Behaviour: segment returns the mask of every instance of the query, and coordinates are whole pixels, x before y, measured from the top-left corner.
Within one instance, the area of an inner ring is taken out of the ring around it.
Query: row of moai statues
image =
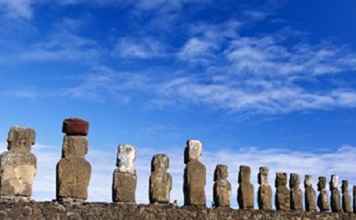
[[[300,185],[300,176],[294,173],[290,175],[288,188],[288,177],[286,173],[277,173],[275,183],[276,190],[275,195],[275,206],[277,210],[286,211],[293,210],[300,211],[304,210],[309,211],[356,212],[356,186],[353,187],[353,203],[349,190],[348,181],[343,180],[340,193],[338,176],[332,175],[330,182],[330,196],[327,188],[327,182],[326,177],[319,177],[318,186],[319,196],[312,186],[312,178],[309,174],[305,176],[304,185],[304,197]],[[81,203],[88,199],[88,188],[91,176],[91,164],[84,158],[88,151],[88,139],[89,123],[83,119],[72,118],[64,120],[62,129],[64,134],[61,158],[56,167],[56,200],[60,202]],[[7,151],[0,155],[0,201],[31,201],[32,185],[36,173],[37,161],[35,156],[31,153],[31,149],[35,142],[35,130],[28,128],[15,127],[10,129],[7,141]],[[202,152],[202,143],[197,140],[188,140],[184,153],[184,161],[185,165],[183,189],[185,206],[206,207],[205,187],[206,183],[206,168],[200,159]],[[118,146],[116,168],[113,173],[112,190],[112,202],[126,204],[136,204],[136,197],[137,175],[135,167],[136,149],[131,145],[125,144]],[[151,160],[151,174],[149,180],[149,199],[151,204],[159,204],[163,205],[170,204],[170,193],[172,189],[172,178],[169,172],[169,158],[163,154],[157,154]],[[222,164],[215,166],[213,192],[214,207],[230,207],[231,192],[232,188],[228,178],[228,167]],[[255,204],[254,187],[251,181],[251,169],[247,166],[240,166],[238,181],[239,182],[237,200],[240,209],[253,209]],[[258,207],[262,210],[272,210],[272,188],[268,182],[269,168],[261,167],[258,174],[258,180],[259,186],[257,195]]]

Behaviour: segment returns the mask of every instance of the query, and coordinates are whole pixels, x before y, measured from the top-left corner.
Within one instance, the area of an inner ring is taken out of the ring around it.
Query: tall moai
[[[14,127],[9,130],[7,141],[7,151],[0,155],[0,200],[19,201],[31,201],[33,180],[36,174],[37,166],[37,161],[35,155],[31,153],[31,149],[35,142],[35,131],[30,128]]]
[[[149,180],[149,199],[151,204],[169,204],[170,200],[170,193],[172,189],[172,176],[168,173],[169,165],[169,159],[166,155],[162,154],[157,154],[152,158],[151,165],[151,174]]]
[[[322,212],[326,212],[330,210],[329,199],[328,191],[326,189],[327,184],[327,180],[326,177],[319,177],[318,186],[319,195],[318,198],[318,206],[320,211]]]
[[[300,188],[300,183],[301,183],[299,174],[293,173],[291,174],[290,175],[290,179],[289,184],[290,188],[290,192],[291,198],[290,196],[291,202],[291,207],[289,207],[293,210],[296,210],[301,211],[303,208],[303,194],[301,189]]]
[[[275,199],[276,209],[280,211],[289,211],[290,209],[290,192],[287,186],[288,178],[286,173],[284,173],[278,172],[276,175],[276,182],[275,180],[276,192]]]
[[[356,213],[356,186],[353,186],[353,212]]]
[[[351,197],[349,193],[349,182],[347,180],[343,180],[342,183],[342,208],[344,212],[352,212],[351,201]]]
[[[88,196],[88,188],[91,177],[91,165],[85,158],[85,156],[88,152],[88,138],[87,138],[89,127],[89,123],[83,119],[75,118],[64,119],[62,131],[65,135],[63,140],[62,153],[62,159],[57,163],[56,172],[56,195],[57,201],[66,202],[84,202]]]
[[[312,176],[310,175],[305,175],[304,187],[305,189],[305,207],[306,211],[310,212],[314,212],[317,211],[316,194],[316,193],[312,185],[313,181],[312,180]]]
[[[238,181],[239,182],[238,193],[238,199],[239,208],[242,209],[253,209],[254,207],[254,188],[250,181],[251,177],[251,168],[247,166],[240,166]]]
[[[258,201],[259,209],[264,210],[272,210],[272,189],[270,185],[269,184],[268,179],[269,169],[266,167],[260,167],[258,177],[258,182],[260,185],[259,189],[258,190]]]
[[[184,198],[184,202],[185,206],[189,206],[204,207],[206,206],[205,187],[206,183],[206,167],[200,162],[200,158],[202,153],[202,143],[197,140],[188,140],[184,155],[184,161],[186,165],[184,172],[184,182],[183,186]]]
[[[335,175],[332,175],[331,178],[330,182],[331,198],[330,197],[331,208],[332,212],[340,212],[341,210],[341,206],[340,202],[341,198],[339,188],[339,177]]]
[[[136,148],[132,145],[127,144],[123,144],[118,146],[117,157],[117,168],[114,170],[113,175],[112,194],[112,198],[113,202],[117,203],[121,203],[132,204],[136,203],[136,198],[137,176],[134,162],[136,158]]]
[[[214,206],[217,207],[230,207],[231,189],[231,185],[227,178],[228,178],[228,167],[225,165],[218,164],[220,165],[217,165],[214,174],[214,183],[213,190]]]

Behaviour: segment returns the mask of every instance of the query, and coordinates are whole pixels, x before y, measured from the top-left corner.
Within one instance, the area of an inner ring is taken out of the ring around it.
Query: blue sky
[[[350,164],[356,160],[356,77],[356,2],[350,0],[336,1],[240,0],[139,0],[135,1],[109,0],[0,0],[0,87],[1,109],[0,137],[5,141],[8,129],[13,125],[22,125],[36,128],[38,145],[33,149],[39,158],[39,169],[34,191],[34,198],[47,201],[54,197],[54,163],[59,159],[62,138],[61,123],[64,118],[72,116],[83,117],[91,122],[90,135],[91,150],[88,156],[94,168],[90,191],[90,200],[110,200],[111,173],[114,168],[116,147],[120,143],[132,143],[138,147],[139,202],[147,202],[147,185],[150,159],[154,153],[165,152],[171,157],[175,187],[172,198],[181,201],[181,178],[183,167],[182,155],[185,142],[188,138],[200,139],[204,144],[203,160],[209,168],[208,200],[211,200],[211,187],[212,171],[217,163],[228,163],[230,170],[231,180],[236,189],[237,166],[243,164],[251,165],[255,173],[261,165],[271,166],[271,184],[275,171],[283,170],[302,174],[325,175],[338,174],[356,184],[356,177]]]

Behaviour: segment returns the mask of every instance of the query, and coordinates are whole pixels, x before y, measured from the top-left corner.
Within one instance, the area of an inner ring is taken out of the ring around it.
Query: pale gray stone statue
[[[260,167],[258,177],[258,182],[260,185],[259,189],[258,190],[258,201],[259,209],[262,210],[272,210],[272,189],[270,185],[269,186],[268,177],[269,169],[266,167]]]
[[[162,154],[157,154],[152,158],[151,167],[151,173],[149,181],[149,195],[150,203],[153,204],[169,204],[170,200],[170,194],[172,187],[172,178],[170,174],[168,173],[169,165],[169,159],[166,155]]]
[[[342,211],[341,206],[341,197],[339,189],[339,177],[335,175],[332,175],[331,178],[330,182],[331,198],[331,208],[332,212],[338,212]]]
[[[316,197],[316,193],[314,189],[313,190],[312,181],[312,176],[310,175],[306,175],[305,178],[304,186],[305,190],[305,207],[306,211],[310,212],[314,212],[317,211]]]

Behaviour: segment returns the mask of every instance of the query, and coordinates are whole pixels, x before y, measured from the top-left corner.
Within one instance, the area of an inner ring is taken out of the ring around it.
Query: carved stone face
[[[310,187],[308,186],[312,186],[312,176],[310,175],[305,175],[304,185]]]
[[[276,187],[281,186],[286,186],[287,184],[287,175],[286,173],[278,172],[276,175],[276,179],[275,183]]]
[[[228,177],[228,167],[226,165],[222,165],[221,164],[217,165],[215,170],[214,177],[214,181],[222,180],[223,179],[227,179]]]
[[[11,128],[8,134],[8,140],[7,138],[8,146],[8,150],[13,151],[24,151],[29,152],[31,149],[32,145],[36,144],[35,143],[35,132],[33,129],[29,128],[14,127],[12,128]]]
[[[250,182],[251,174],[251,168],[247,166],[240,166],[239,179],[239,183],[246,182]]]
[[[161,171],[159,170],[166,171],[169,167],[169,159],[166,155],[162,154],[156,154],[152,159],[151,166],[151,170],[152,172],[157,171]]]
[[[269,169],[266,167],[260,167],[258,177],[258,183],[261,185],[268,185],[268,177]]]
[[[200,160],[200,157],[202,153],[202,143],[198,140],[189,140],[188,139],[187,144],[185,151],[185,163],[186,163],[193,160]]]
[[[119,169],[121,172],[125,172],[134,173],[135,171],[134,160],[135,162],[136,156],[136,151],[134,146],[127,144],[123,144],[118,147],[117,160],[117,165]]]
[[[337,189],[339,185],[339,177],[335,175],[332,175],[331,177],[330,184],[330,188],[333,189]]]
[[[292,188],[299,187],[300,183],[300,176],[298,174],[294,173],[293,173],[291,174],[290,175],[290,179],[289,184],[291,189]]]
[[[319,177],[318,186],[318,190],[321,191],[325,189],[326,187],[326,177]]]

